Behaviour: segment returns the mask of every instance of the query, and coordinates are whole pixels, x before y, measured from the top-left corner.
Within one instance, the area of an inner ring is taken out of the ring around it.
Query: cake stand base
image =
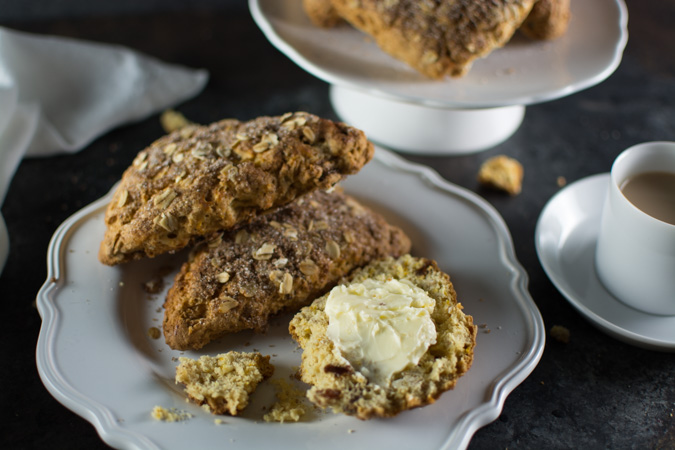
[[[405,153],[436,155],[469,154],[489,149],[505,141],[518,129],[524,117],[525,107],[521,105],[478,109],[459,109],[437,108],[387,99],[352,89],[331,85],[330,90],[330,99],[336,113],[341,120],[364,131],[370,140],[385,147]]]

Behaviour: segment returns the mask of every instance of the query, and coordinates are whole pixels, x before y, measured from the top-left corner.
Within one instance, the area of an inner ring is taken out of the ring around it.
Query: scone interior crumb
[[[263,416],[266,422],[299,422],[307,412],[307,406],[302,402],[305,397],[305,392],[295,387],[290,383],[283,379],[274,379],[269,382],[274,385],[276,389],[276,394],[277,400],[272,406],[269,412]]]
[[[153,408],[151,412],[151,416],[155,419],[159,421],[170,422],[177,422],[186,420],[192,417],[192,414],[188,413],[184,411],[180,411],[175,408],[168,409],[158,405]]]
[[[215,356],[205,355],[196,360],[184,357],[179,358],[180,363],[176,370],[176,383],[184,384],[188,398],[200,405],[207,405],[212,413],[236,415],[249,404],[249,398],[260,382],[268,378],[273,374],[274,367],[269,361],[271,356],[264,356],[257,352],[249,353],[237,352],[233,351]]]

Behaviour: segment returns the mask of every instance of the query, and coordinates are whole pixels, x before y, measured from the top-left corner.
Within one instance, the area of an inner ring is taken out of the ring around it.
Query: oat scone
[[[474,60],[484,57],[508,42],[530,12],[535,0],[447,0],[430,2],[413,0],[395,0],[391,1],[371,0],[331,0],[338,15],[355,27],[372,36],[382,50],[409,65],[426,76],[437,79],[447,76],[458,77],[468,72]]]
[[[313,190],[330,188],[347,175],[355,173],[373,157],[374,148],[361,131],[340,123],[299,112],[276,117],[261,117],[248,122],[225,120],[206,126],[188,125],[156,141],[140,153],[124,174],[105,215],[106,231],[99,252],[99,261],[111,265],[178,250],[211,233],[240,225],[267,211],[285,204]]]
[[[564,35],[567,29],[570,17],[570,0],[537,0],[529,14],[521,26],[520,31],[527,36],[533,39],[551,40]]]
[[[186,393],[190,400],[200,405],[208,405],[209,410],[215,414],[225,414],[236,415],[249,404],[249,398],[260,382],[272,376],[275,367],[270,363],[270,356],[264,356],[257,352],[248,353],[231,351],[227,353],[211,356],[204,355],[197,359],[183,357],[179,359],[180,363],[176,369],[175,381],[184,385]]]
[[[319,27],[326,28],[334,27],[335,26],[342,21],[342,20],[333,6],[330,0],[303,0],[303,7],[305,12],[313,24]]]
[[[226,334],[246,329],[262,332],[267,328],[270,317],[281,310],[295,310],[306,305],[332,287],[337,281],[355,268],[360,267],[377,258],[402,255],[410,251],[410,240],[401,229],[387,223],[382,216],[363,206],[338,188],[332,192],[316,191],[273,213],[264,216],[244,228],[224,233],[208,243],[196,249],[181,269],[167,295],[163,326],[166,343],[173,349],[197,349]]]
[[[294,340],[303,348],[302,361],[300,369],[301,380],[311,385],[307,397],[318,406],[363,419],[375,417],[391,417],[405,410],[433,403],[442,393],[454,387],[458,379],[469,370],[473,360],[476,332],[472,317],[463,313],[449,276],[441,271],[434,261],[406,255],[398,259],[391,258],[375,262],[355,272],[346,279],[343,286],[360,286],[369,280],[373,283],[390,283],[394,280],[401,284],[409,285],[426,292],[431,304],[426,305],[436,333],[435,338],[415,364],[410,362],[401,370],[393,373],[387,382],[376,381],[378,372],[371,370],[366,375],[347,359],[329,334],[330,321],[326,309],[331,295],[323,296],[298,312],[290,323],[289,330]],[[387,346],[381,345],[375,349],[386,356]],[[378,327],[386,333],[390,326]],[[390,310],[378,314],[391,314]],[[365,342],[357,342],[366,348]],[[401,351],[395,349],[394,354]]]

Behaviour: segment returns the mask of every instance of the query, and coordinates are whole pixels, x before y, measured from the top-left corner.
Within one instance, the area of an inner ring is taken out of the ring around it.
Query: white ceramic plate
[[[439,81],[427,79],[404,64],[381,51],[372,40],[356,29],[346,26],[329,29],[323,29],[313,26],[302,9],[302,0],[249,0],[252,16],[270,42],[302,68],[328,83],[360,90],[394,100],[438,107],[463,108],[483,108],[530,104],[562,97],[601,82],[613,72],[620,62],[627,39],[627,10],[623,0],[571,0],[571,20],[566,35],[552,41],[533,41],[516,34],[506,46],[475,62],[470,72],[462,78]]]
[[[271,356],[276,368],[275,377],[287,378],[300,363],[300,352],[287,333],[288,316],[276,319],[267,335],[239,333],[212,343],[197,353],[171,351],[161,339],[150,339],[148,329],[161,326],[163,293],[149,296],[140,286],[168,266],[173,270],[164,278],[168,283],[186,254],[140,261],[117,267],[107,267],[97,262],[97,250],[104,231],[103,214],[111,193],[75,214],[59,227],[50,244],[48,256],[48,279],[36,297],[43,322],[37,345],[37,365],[44,384],[56,399],[94,424],[104,441],[114,447],[141,449],[222,448],[229,445],[244,448],[323,448],[453,449],[466,447],[476,429],[498,418],[507,395],[533,371],[543,352],[545,336],[542,319],[527,290],[527,275],[516,260],[509,231],[496,211],[479,196],[444,181],[429,168],[409,163],[384,150],[378,149],[375,158],[357,175],[344,182],[346,190],[386,215],[390,221],[403,227],[414,243],[413,253],[433,258],[451,275],[466,312],[480,325],[473,367],[452,392],[447,392],[433,405],[402,413],[393,419],[363,421],[327,412],[314,412],[304,422],[280,424],[263,422],[263,406],[271,405],[274,393],[268,383],[261,386],[242,417],[224,417],[225,425],[214,425],[214,416],[186,402],[179,386],[174,385],[175,358],[181,355],[193,357],[231,350],[258,350]],[[195,416],[182,423],[155,422],[149,414],[155,405],[188,411]]]
[[[585,178],[571,184],[551,198],[541,213],[535,232],[535,243],[538,256],[545,271],[555,286],[580,313],[601,330],[620,340],[639,347],[663,351],[675,351],[675,316],[652,315],[634,309],[621,302],[608,292],[597,276],[594,265],[595,249],[603,205],[607,192],[610,175],[605,173]]]

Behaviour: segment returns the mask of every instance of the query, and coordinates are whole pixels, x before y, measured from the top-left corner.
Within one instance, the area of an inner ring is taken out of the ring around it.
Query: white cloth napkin
[[[9,184],[21,159],[25,156],[45,156],[63,152],[76,152],[104,133],[119,125],[143,119],[154,113],[171,107],[198,94],[204,87],[208,79],[208,72],[165,63],[151,57],[121,46],[80,41],[67,38],[29,34],[0,27],[0,205],[3,203]],[[0,273],[9,250],[3,220],[0,214]]]

